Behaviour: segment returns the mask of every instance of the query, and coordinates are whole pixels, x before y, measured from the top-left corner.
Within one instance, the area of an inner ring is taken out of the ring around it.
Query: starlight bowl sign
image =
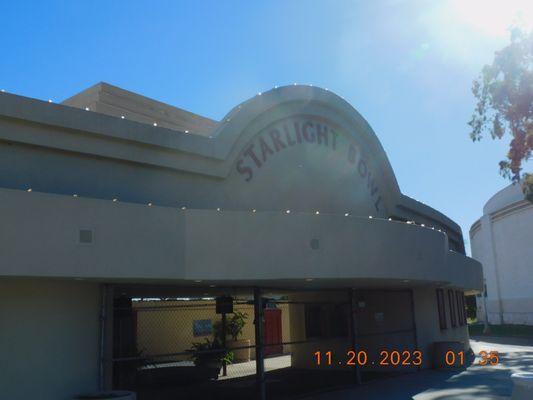
[[[291,117],[279,121],[253,137],[240,151],[235,166],[237,173],[247,182],[254,180],[259,169],[267,168],[270,163],[276,161],[276,154],[288,151],[292,148],[299,146],[312,146],[319,147],[338,154],[339,159],[344,159],[349,168],[353,168],[358,176],[363,182],[376,210],[381,212],[382,204],[382,197],[376,178],[376,174],[369,165],[367,155],[363,152],[362,147],[351,138],[339,133],[340,130],[331,123],[309,117]]]

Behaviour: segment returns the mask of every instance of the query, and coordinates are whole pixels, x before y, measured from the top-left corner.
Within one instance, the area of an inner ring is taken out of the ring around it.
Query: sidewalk
[[[500,363],[496,366],[483,366],[477,365],[479,358],[466,370],[459,372],[449,372],[429,370],[392,378],[372,381],[359,387],[307,397],[306,400],[345,400],[349,399],[382,400],[403,400],[407,399],[422,400],[443,400],[447,399],[462,400],[494,400],[509,399],[512,392],[512,382],[509,375],[516,372],[533,372],[533,340],[529,339],[484,337],[471,339],[471,346],[476,355],[481,351],[498,351],[500,355]]]

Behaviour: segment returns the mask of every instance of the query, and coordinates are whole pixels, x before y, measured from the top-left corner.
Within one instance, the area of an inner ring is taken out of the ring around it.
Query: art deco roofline
[[[216,125],[209,136],[202,136],[145,124],[98,113],[6,93],[0,93],[0,115],[7,129],[0,129],[0,140],[12,141],[146,164],[223,178],[227,177],[234,161],[231,157],[246,127],[260,116],[283,105],[298,102],[319,104],[332,110],[336,115],[361,132],[377,161],[392,197],[389,201],[391,208],[404,209],[439,222],[460,234],[461,230],[457,224],[440,212],[401,194],[392,168],[378,138],[364,118],[344,99],[330,91],[316,87],[299,85],[291,85],[273,89],[259,94],[235,107]],[[20,123],[45,127],[37,135],[26,130],[16,132],[8,127]]]

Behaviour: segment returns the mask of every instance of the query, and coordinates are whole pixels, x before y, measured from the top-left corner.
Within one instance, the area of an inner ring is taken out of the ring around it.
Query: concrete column
[[[105,284],[101,286],[101,300],[100,323],[100,347],[99,382],[100,390],[105,391],[112,390],[113,380],[113,364],[112,360],[113,356],[113,302],[114,290],[112,285]]]
[[[255,335],[256,365],[256,373],[257,391],[258,389],[257,398],[260,400],[265,400],[266,398],[265,376],[264,359],[264,337],[263,333],[264,313],[260,288],[255,287],[254,290],[254,313]]]
[[[500,275],[498,265],[498,260],[496,244],[494,240],[493,233],[493,228],[492,219],[490,214],[487,214],[482,217],[482,228],[484,232],[488,235],[487,242],[491,248],[491,255],[494,280],[494,284],[496,289],[496,297],[498,312],[499,319],[499,323],[502,324],[504,323],[502,298],[500,284]]]

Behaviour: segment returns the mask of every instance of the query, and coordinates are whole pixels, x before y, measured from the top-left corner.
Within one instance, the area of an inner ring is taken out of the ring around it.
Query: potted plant
[[[245,362],[250,360],[251,348],[250,350],[251,343],[250,339],[238,339],[242,335],[244,326],[245,326],[248,315],[245,313],[239,311],[235,311],[231,317],[227,319],[226,328],[226,346],[234,352],[234,361],[241,362]],[[214,326],[215,336],[218,340],[222,340],[222,325],[219,320]]]
[[[192,343],[192,348],[188,350],[192,355],[192,358],[196,368],[202,371],[203,375],[209,378],[217,379],[223,364],[231,364],[234,356],[233,352],[229,352],[221,346],[220,342],[215,337],[215,340],[211,340],[206,337],[204,342],[196,342]]]

